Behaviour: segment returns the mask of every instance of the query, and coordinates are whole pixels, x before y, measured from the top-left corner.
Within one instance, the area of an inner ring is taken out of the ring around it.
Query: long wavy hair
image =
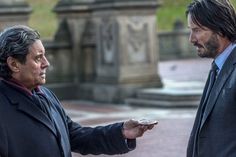
[[[7,79],[11,78],[12,71],[10,69],[7,64],[7,59],[9,56],[13,57],[23,64],[25,63],[27,54],[29,53],[29,48],[36,40],[40,39],[40,34],[36,31],[26,26],[22,25],[18,25],[7,28],[0,33],[0,77]]]
[[[234,7],[230,2],[229,0],[193,0],[193,2],[188,5],[186,12],[186,16],[190,15],[192,19],[193,23],[194,23],[200,27],[206,27],[218,34],[228,38],[231,42],[235,42],[236,40],[236,12]]]

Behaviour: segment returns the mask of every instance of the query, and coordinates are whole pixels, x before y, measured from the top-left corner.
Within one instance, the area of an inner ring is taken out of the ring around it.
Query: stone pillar
[[[25,0],[1,0],[0,3],[0,31],[4,29],[5,27],[14,25],[18,24],[22,24],[27,25],[28,23],[29,16],[32,10],[32,9]]]
[[[74,82],[79,84],[80,80],[80,76],[82,75],[82,71],[83,61],[81,49],[83,41],[82,40],[88,24],[90,20],[90,16],[91,12],[90,5],[93,1],[89,0],[84,1],[82,0],[60,0],[54,9],[54,10],[57,14],[59,19],[59,25],[64,25],[66,24],[69,32],[70,32],[70,43],[72,47],[73,59],[70,64],[73,64]],[[63,32],[63,27],[57,31],[56,38],[60,40],[64,38],[64,37],[59,35],[62,30]]]
[[[160,4],[159,0],[147,0],[143,1],[137,0],[128,0],[124,1],[118,0],[96,0],[93,6],[93,19],[97,27],[96,34],[97,57],[96,70],[97,74],[96,85],[94,89],[94,99],[98,101],[109,102],[123,102],[124,99],[130,96],[134,96],[138,88],[153,87],[161,87],[162,85],[158,72],[158,48],[156,34],[156,10]]]
[[[93,0],[60,0],[55,7],[54,10],[57,13],[59,21],[59,28],[55,36],[54,42],[59,43],[66,43],[71,46],[71,59],[69,63],[71,68],[69,70],[71,74],[72,79],[71,84],[73,84],[73,89],[74,87],[73,93],[75,93],[78,95],[73,99],[83,97],[82,95],[87,92],[78,92],[75,90],[82,88],[82,82],[87,80],[91,80],[91,78],[95,73],[93,67],[88,67],[87,64],[91,65],[90,64],[94,57],[91,57],[92,50],[91,50],[86,46],[84,46],[84,40],[91,40],[86,37],[86,34],[91,34],[91,33],[87,33],[89,28],[90,31],[95,29],[90,29],[91,23],[91,3],[93,3]],[[91,98],[91,92],[88,92]],[[93,32],[91,36],[93,37],[94,33]],[[62,33],[66,31],[68,33]],[[90,90],[89,88],[84,90]],[[63,53],[68,53],[67,51]],[[87,41],[90,42],[92,41]]]

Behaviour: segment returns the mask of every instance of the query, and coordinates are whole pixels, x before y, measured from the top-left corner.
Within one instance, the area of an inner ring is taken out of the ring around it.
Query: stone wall
[[[121,97],[125,97],[131,93],[133,93],[133,89],[129,88],[129,90],[124,90],[126,87],[122,84],[115,86],[109,86],[109,80],[104,82],[103,84],[100,84],[97,78],[98,73],[96,68],[97,61],[96,57],[98,57],[96,39],[99,36],[96,36],[96,23],[91,19],[87,19],[81,38],[82,42],[80,44],[79,49],[77,48],[80,52],[78,58],[75,58],[73,50],[73,42],[71,42],[71,29],[68,21],[62,21],[62,22],[53,41],[44,41],[45,48],[47,49],[47,56],[51,64],[48,73],[48,80],[47,84],[60,98],[65,99],[71,99],[77,98],[82,99],[93,100],[96,94],[99,98],[100,101],[119,102]],[[188,39],[189,31],[183,28],[183,29],[174,30],[169,32],[160,32],[156,34],[157,43],[156,43],[159,48],[155,53],[160,56],[160,60],[166,60],[188,58],[192,58],[197,57],[194,49],[189,43]],[[115,93],[120,93],[120,96],[114,98]],[[73,71],[76,69],[81,69],[77,74]],[[123,61],[120,63],[120,67],[124,63],[125,57]],[[70,91],[75,91],[73,92],[65,92],[65,90]],[[106,61],[109,61],[109,58],[106,58]],[[123,93],[118,91],[123,90]]]
[[[127,97],[135,95],[137,89],[151,87],[161,87],[162,83],[158,73],[158,61],[161,60],[185,58],[194,56],[193,48],[189,45],[188,40],[189,32],[179,25],[171,32],[161,32],[156,35],[156,10],[160,5],[160,1],[152,0],[141,1],[139,0],[125,0],[127,1],[111,0],[83,1],[75,0],[69,1],[65,0],[61,0],[56,6],[54,10],[58,15],[59,21],[59,27],[52,41],[43,40],[47,53],[47,57],[51,65],[48,70],[47,79],[47,86],[53,90],[60,99],[84,99],[120,103]],[[9,5],[7,0],[0,6],[0,28],[16,24],[27,24],[28,18],[31,8],[22,0],[20,5],[13,4]]]
[[[158,46],[156,43],[156,9],[160,6],[160,2],[156,0],[148,0],[144,1],[136,0],[128,0],[124,1],[116,0],[103,0],[87,1],[73,0],[69,2],[66,0],[61,0],[54,9],[58,16],[60,26],[56,34],[57,38],[62,40],[60,42],[67,43],[67,38],[70,39],[69,45],[71,49],[60,50],[55,48],[49,52],[52,59],[52,65],[60,70],[58,74],[55,69],[51,68],[52,75],[49,76],[49,84],[57,82],[64,83],[64,78],[67,78],[68,73],[63,73],[63,69],[61,65],[57,65],[53,60],[68,57],[65,61],[65,65],[68,61],[71,66],[65,68],[73,75],[66,81],[71,81],[79,91],[76,98],[107,102],[118,103],[123,102],[124,98],[128,97],[135,94],[138,88],[153,87],[161,87],[162,83],[158,73]],[[57,47],[59,41],[55,40],[53,44]],[[65,34],[60,32],[67,30]],[[60,77],[55,77],[56,74]]]
[[[32,10],[32,9],[25,0],[16,0],[18,1],[10,0],[1,0],[0,3],[0,31],[4,29],[5,27],[12,26],[18,24],[23,24],[27,25],[30,14]]]
[[[182,30],[175,30],[167,32],[161,32],[157,33],[157,38],[159,39],[157,44],[159,44],[160,61],[161,60],[167,60],[178,59],[189,58],[193,58],[197,57],[195,48],[190,44],[188,40],[189,36],[189,31],[184,29]]]

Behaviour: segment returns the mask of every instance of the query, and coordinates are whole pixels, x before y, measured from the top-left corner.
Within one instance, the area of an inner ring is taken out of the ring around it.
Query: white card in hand
[[[141,119],[142,120],[138,120],[138,123],[142,125],[151,125],[159,123],[155,120]]]

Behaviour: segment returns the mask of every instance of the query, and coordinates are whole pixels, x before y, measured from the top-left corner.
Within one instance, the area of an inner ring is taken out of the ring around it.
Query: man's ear
[[[13,73],[15,72],[16,73],[20,71],[19,66],[20,62],[16,59],[10,56],[7,58],[7,62],[8,66]]]

